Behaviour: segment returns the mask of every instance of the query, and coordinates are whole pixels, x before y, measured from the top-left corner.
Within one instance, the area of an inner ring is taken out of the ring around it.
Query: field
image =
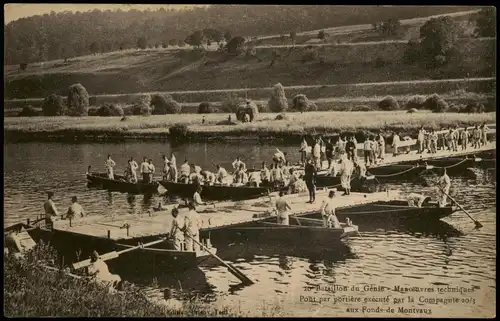
[[[167,138],[170,128],[175,125],[186,125],[188,129],[185,138],[198,139],[216,138],[255,139],[293,138],[308,133],[335,133],[368,131],[373,132],[381,130],[387,133],[396,130],[409,135],[414,134],[420,126],[438,129],[455,125],[462,126],[496,122],[496,113],[472,114],[462,114],[448,113],[440,114],[421,111],[413,114],[409,114],[403,111],[393,112],[325,112],[287,113],[284,120],[275,120],[278,114],[268,113],[259,115],[258,121],[251,123],[245,123],[227,124],[228,114],[186,115],[187,114],[142,117],[144,116],[131,116],[127,121],[121,121],[119,117],[56,117],[6,118],[4,122],[4,131],[7,139],[27,139],[42,140],[48,138],[86,140],[106,137],[110,139],[139,138]],[[205,124],[202,124],[202,117],[205,117]]]
[[[383,43],[318,46],[315,50],[319,58],[306,58],[312,53],[308,47],[284,48],[281,58],[271,67],[272,48],[264,48],[257,50],[258,59],[215,52],[149,50],[106,54],[72,59],[67,62],[51,62],[30,66],[23,72],[18,72],[17,67],[5,66],[5,99],[43,98],[52,92],[66,97],[68,87],[75,83],[81,83],[91,96],[121,94],[127,95],[145,92],[172,92],[189,91],[177,98],[178,102],[220,101],[220,95],[231,90],[248,90],[248,95],[254,99],[262,98],[261,89],[270,87],[279,82],[288,87],[303,86],[299,91],[308,91],[307,86],[315,86],[323,89],[311,89],[311,98],[342,96],[348,93],[352,96],[361,95],[365,96],[395,94],[404,86],[414,89],[415,94],[419,93],[413,84],[397,85],[398,82],[474,78],[495,76],[494,40],[488,39],[463,40],[460,46],[460,54],[446,67],[429,69],[416,65],[407,65],[402,62],[406,45],[399,43]],[[382,83],[378,86],[359,86],[353,88],[351,84],[366,84]],[[206,90],[211,90],[217,97],[207,96]],[[423,86],[432,88],[436,86],[422,82]],[[197,96],[192,91],[200,92]]]

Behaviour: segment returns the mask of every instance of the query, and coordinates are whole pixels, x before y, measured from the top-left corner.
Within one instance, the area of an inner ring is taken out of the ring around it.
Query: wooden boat
[[[174,250],[171,242],[166,241],[149,247],[142,248],[128,253],[122,258],[125,260],[138,259],[141,263],[141,265],[148,265],[157,268],[173,267],[177,269],[194,267],[211,256],[206,250],[188,251],[180,251]],[[128,249],[137,246],[137,240],[125,240],[116,243],[116,251]],[[212,254],[217,254],[217,249],[210,244],[209,239],[203,239],[202,241]],[[141,240],[142,244],[156,240],[153,238],[148,238],[151,240]]]
[[[160,239],[161,235],[139,238],[121,239],[116,241],[112,239],[96,237],[57,230],[48,229],[43,226],[30,225],[23,223],[18,223],[4,229],[4,236],[9,233],[18,233],[24,230],[28,233],[36,243],[42,242],[46,244],[51,244],[65,259],[67,263],[80,261],[83,258],[87,258],[94,249],[100,254],[123,250]],[[173,270],[179,270],[188,269],[197,266],[199,262],[207,259],[211,255],[205,251],[177,251],[172,249],[172,245],[168,240],[155,245],[131,251],[122,255],[115,259],[108,261],[108,265],[113,269],[122,270],[151,268],[152,266],[156,268],[167,268]],[[202,238],[202,242],[207,246],[212,253],[216,253],[217,249],[212,246],[209,237]]]
[[[340,208],[336,212],[336,216],[340,221],[344,221],[348,218],[360,225],[367,224],[379,221],[405,221],[409,222],[413,221],[428,222],[436,222],[445,217],[449,216],[457,210],[456,206],[448,205],[441,208],[434,202],[430,202],[428,198],[422,205],[422,207],[409,207],[407,201],[402,200],[378,201],[371,203]],[[305,215],[303,217],[320,219],[322,215],[318,212]]]
[[[90,165],[86,175],[90,187],[98,187],[112,191],[135,194],[144,194],[151,195],[157,193],[159,184],[155,180],[151,183],[145,184],[141,179],[136,183],[127,182],[125,176],[115,174],[113,180],[108,178],[106,173],[90,172]]]
[[[246,224],[227,228],[227,232],[237,233],[241,238],[259,243],[275,243],[291,245],[294,244],[302,244],[306,240],[312,246],[320,246],[331,247],[337,245],[342,245],[341,240],[350,235],[357,233],[358,229],[356,225],[347,226],[347,224],[341,222],[342,228],[327,228],[323,226],[323,221],[319,219],[291,216],[289,225],[281,225],[276,222],[276,216],[272,216],[265,219],[256,221]]]
[[[267,187],[236,186],[216,185],[218,184],[210,185],[206,185],[202,184],[201,198],[208,200],[238,200],[258,198],[259,197],[268,195],[271,190]],[[178,183],[166,181],[161,181],[160,183],[168,192],[170,194],[185,198],[192,198],[197,188],[197,184],[185,183]]]

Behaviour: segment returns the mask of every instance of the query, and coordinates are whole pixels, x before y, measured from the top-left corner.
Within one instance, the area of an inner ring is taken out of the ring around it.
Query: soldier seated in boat
[[[221,184],[227,183],[226,179],[227,179],[228,174],[226,170],[222,167],[220,165],[216,165],[217,170],[216,177],[216,182],[220,183]]]
[[[180,175],[179,180],[179,181],[183,183],[188,183],[189,179],[189,176],[191,172],[189,163],[187,159],[186,158],[184,162],[179,168]]]
[[[72,204],[68,209],[66,217],[71,220],[75,218],[76,217],[83,217],[85,216],[85,212],[82,206],[76,202],[78,201],[76,196],[73,196],[71,200]]]
[[[215,174],[209,171],[202,171],[201,175],[204,183],[208,185],[213,185],[211,184],[215,183]]]
[[[119,275],[110,273],[107,264],[99,256],[98,251],[93,251],[90,256],[91,263],[87,269],[87,273],[89,277],[96,278],[97,281],[110,286],[115,287],[122,281]]]
[[[202,188],[203,187],[199,186],[193,196],[193,201],[195,204],[196,205],[206,205],[207,203],[202,201],[201,196]]]
[[[408,206],[411,207],[417,207],[421,208],[424,203],[425,202],[430,200],[430,198],[420,194],[414,193],[410,193],[408,196]]]

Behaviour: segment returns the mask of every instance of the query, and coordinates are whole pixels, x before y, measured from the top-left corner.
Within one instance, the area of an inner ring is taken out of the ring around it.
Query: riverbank
[[[387,135],[396,130],[403,135],[415,136],[421,126],[438,130],[450,126],[471,126],[483,123],[496,123],[496,113],[469,114],[449,113],[433,113],[422,111],[411,114],[401,111],[375,111],[373,112],[324,112],[286,113],[283,120],[276,120],[278,113],[262,113],[254,123],[228,123],[228,114],[215,114],[197,115],[189,114],[145,116],[130,116],[123,122],[120,117],[22,117],[4,118],[4,140],[12,142],[21,141],[69,141],[73,142],[96,141],[157,140],[172,140],[177,142],[222,140],[241,141],[276,141],[297,142],[306,134],[327,134],[332,135],[354,133],[361,137],[368,133],[374,133],[380,130]],[[201,124],[203,116],[206,122]],[[232,120],[236,119],[233,113]]]
[[[27,253],[24,258],[18,259],[11,255],[4,255],[4,312],[7,317],[39,317],[43,316],[72,317],[154,317],[187,316],[211,317],[215,316],[236,317],[247,316],[243,313],[227,307],[216,307],[217,304],[207,304],[197,300],[185,302],[182,310],[178,311],[169,310],[164,306],[147,297],[145,293],[131,283],[126,283],[123,290],[117,293],[110,293],[109,290],[93,282],[89,282],[84,279],[79,279],[60,272],[48,270],[40,265],[43,261],[46,265],[57,256],[55,251],[50,247],[45,245],[38,245],[35,249]],[[270,311],[263,311],[261,316],[274,315],[272,308]]]

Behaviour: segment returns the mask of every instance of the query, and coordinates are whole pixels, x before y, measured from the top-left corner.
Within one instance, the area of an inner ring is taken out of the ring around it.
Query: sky
[[[181,5],[177,4],[167,5],[156,5],[134,4],[55,4],[42,4],[38,3],[32,4],[18,4],[13,3],[9,4],[4,4],[4,10],[5,24],[18,19],[31,16],[47,14],[52,11],[56,12],[71,11],[80,11],[82,12],[96,9],[105,10],[116,10],[120,9],[126,11],[131,9],[144,10],[148,9],[155,10],[162,7],[166,9],[170,8],[178,10],[195,6],[203,6],[201,5]]]

